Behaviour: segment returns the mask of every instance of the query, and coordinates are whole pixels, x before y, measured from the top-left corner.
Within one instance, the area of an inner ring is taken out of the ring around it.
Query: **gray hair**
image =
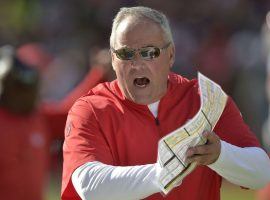
[[[270,10],[267,14],[265,22],[262,27],[262,31],[261,31],[263,43],[264,53],[265,53],[267,57],[268,56],[270,55]]]
[[[112,29],[110,39],[110,46],[114,48],[116,31],[119,25],[126,17],[130,16],[138,18],[146,18],[156,23],[161,27],[164,32],[166,40],[167,40],[173,44],[174,44],[170,26],[167,18],[164,14],[157,10],[146,7],[140,6],[136,6],[138,7],[124,7],[120,9],[120,10],[115,17],[113,21]]]

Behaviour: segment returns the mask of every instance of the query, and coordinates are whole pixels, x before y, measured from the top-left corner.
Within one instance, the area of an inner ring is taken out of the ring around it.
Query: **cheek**
[[[119,79],[124,79],[127,73],[127,67],[124,63],[116,61],[114,61],[113,64],[113,68],[116,74],[118,80]]]
[[[165,60],[159,60],[161,61],[156,61],[152,63],[150,69],[151,73],[155,75],[160,80],[166,80],[168,75],[170,71],[170,66],[167,61],[166,63]]]

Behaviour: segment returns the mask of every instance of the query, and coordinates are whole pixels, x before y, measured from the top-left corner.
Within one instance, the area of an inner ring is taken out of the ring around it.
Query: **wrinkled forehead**
[[[116,30],[115,39],[115,47],[116,49],[120,47],[127,46],[135,48],[138,48],[143,46],[152,45],[161,45],[164,43],[165,39],[164,32],[162,28],[155,22],[149,19],[140,17],[141,18],[135,17],[128,17],[121,21]]]

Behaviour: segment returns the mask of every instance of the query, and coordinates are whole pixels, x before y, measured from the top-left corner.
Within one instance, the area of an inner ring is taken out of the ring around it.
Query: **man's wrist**
[[[219,155],[216,160],[212,163],[208,165],[206,165],[212,169],[217,169],[223,166],[222,165],[222,164],[224,160],[224,156],[226,155],[223,155],[227,153],[225,151],[226,142],[222,140],[220,140],[220,151]]]

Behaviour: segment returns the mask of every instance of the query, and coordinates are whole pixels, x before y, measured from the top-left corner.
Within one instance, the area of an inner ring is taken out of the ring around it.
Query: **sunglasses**
[[[160,56],[161,51],[162,51],[168,48],[171,43],[169,41],[169,43],[164,46],[165,47],[159,48],[154,46],[150,46],[144,47],[138,49],[126,48],[126,47],[116,50],[113,48],[111,48],[112,52],[116,54],[117,58],[118,58],[121,60],[133,60],[137,51],[138,51],[142,59],[147,60],[151,60]]]

